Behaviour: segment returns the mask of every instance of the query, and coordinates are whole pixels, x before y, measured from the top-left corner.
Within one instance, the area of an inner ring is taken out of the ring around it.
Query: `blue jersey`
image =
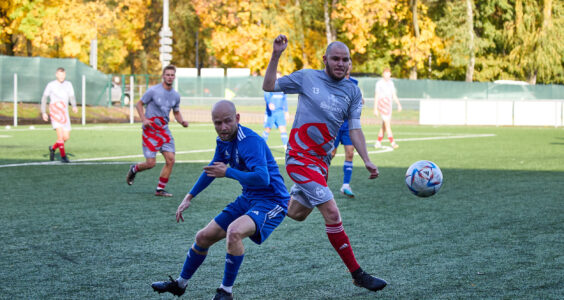
[[[266,104],[266,112],[269,117],[273,112],[288,112],[287,97],[283,92],[266,92],[264,93],[264,97]],[[274,104],[274,110],[270,109],[269,104],[272,104],[270,103]]]
[[[349,126],[348,122],[344,122],[342,126],[340,127],[340,131],[349,131]],[[358,86],[358,80],[352,77],[349,77],[349,80],[353,82],[354,84]]]
[[[241,183],[243,189],[241,194],[250,199],[262,199],[276,203],[286,210],[290,196],[287,191],[283,178],[279,171],[278,166],[271,152],[263,138],[250,129],[240,125],[238,125],[237,137],[231,141],[223,141],[217,137],[217,145],[215,151],[214,157],[210,164],[211,165],[215,162],[222,162],[237,170],[245,172],[253,171],[257,167],[267,167],[269,179],[269,186],[252,186]],[[203,172],[203,179],[207,182],[200,184],[200,179],[193,188],[191,192],[194,196],[212,181],[214,177],[207,177]]]

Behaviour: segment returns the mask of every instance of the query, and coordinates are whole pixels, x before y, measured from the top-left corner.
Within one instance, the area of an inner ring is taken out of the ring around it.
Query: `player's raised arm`
[[[273,47],[273,52],[266,71],[265,76],[263,83],[263,90],[269,92],[274,91],[276,79],[277,79],[277,70],[279,59],[283,51],[286,49],[288,41],[287,37],[284,35],[280,35],[274,40]]]

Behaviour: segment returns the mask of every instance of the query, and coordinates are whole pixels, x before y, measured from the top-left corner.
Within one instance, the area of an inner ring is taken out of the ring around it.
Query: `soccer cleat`
[[[49,157],[50,161],[54,161],[55,151],[52,147],[52,146],[47,147],[49,148]]]
[[[369,290],[374,291],[378,291],[383,289],[387,284],[387,282],[383,280],[373,276],[367,273],[360,268],[358,270],[352,273],[353,278],[353,282],[356,286],[363,287]]]
[[[391,143],[391,146],[395,149],[399,148],[399,146],[396,142],[395,144],[395,141]]]
[[[61,162],[66,163],[70,163],[70,162],[67,156],[66,155],[61,157]]]
[[[355,196],[351,189],[346,187],[341,187],[341,189],[340,190],[342,194],[350,198],[354,198]]]
[[[160,281],[152,283],[151,286],[153,290],[159,293],[169,292],[170,293],[179,297],[185,293],[186,288],[183,288],[179,287],[178,282],[175,280],[170,276],[169,275],[170,281]]]
[[[126,177],[126,181],[128,185],[132,185],[134,181],[136,173],[133,172],[135,165],[131,165]]]
[[[380,141],[376,141],[374,147],[377,148],[381,148],[382,146],[381,142]]]
[[[214,296],[213,300],[232,300],[233,298],[233,294],[231,293],[229,293],[224,290],[220,288],[219,288],[215,291],[217,291],[216,295]]]
[[[163,189],[157,189],[155,193],[155,196],[171,197],[173,196],[172,194],[167,192]]]

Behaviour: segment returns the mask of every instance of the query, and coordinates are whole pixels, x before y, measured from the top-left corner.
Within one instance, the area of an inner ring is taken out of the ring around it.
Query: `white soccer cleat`
[[[375,148],[381,148],[382,146],[381,142],[380,141],[376,141],[374,145]]]

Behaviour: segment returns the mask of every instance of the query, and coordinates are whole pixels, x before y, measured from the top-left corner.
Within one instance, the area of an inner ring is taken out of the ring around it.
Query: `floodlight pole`
[[[168,65],[169,65],[172,59],[172,33],[171,29],[169,27],[169,0],[163,0],[163,26],[159,34],[160,38],[161,36],[160,43],[161,47],[159,48],[160,54],[160,58],[162,69]]]

